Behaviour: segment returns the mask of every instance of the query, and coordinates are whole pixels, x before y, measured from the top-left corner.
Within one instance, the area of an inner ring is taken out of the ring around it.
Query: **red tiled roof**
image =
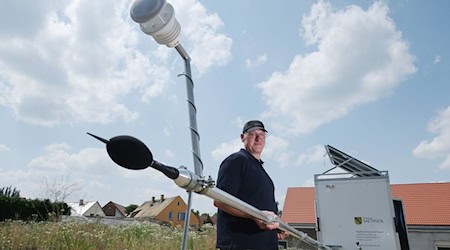
[[[281,220],[285,222],[290,223],[315,224],[315,208],[314,204],[315,196],[315,192],[314,187],[291,187],[288,188],[282,212]]]
[[[450,182],[444,183],[435,183],[413,184],[395,184],[391,185],[392,198],[402,199],[406,221],[408,225],[443,225],[450,226]]]
[[[391,192],[393,198],[402,200],[406,221],[408,225],[423,225],[450,226],[450,181],[443,183],[428,183],[406,184],[391,184]],[[285,223],[308,224],[315,224],[315,209],[314,207],[315,193],[314,187],[291,187],[288,188],[281,218]]]

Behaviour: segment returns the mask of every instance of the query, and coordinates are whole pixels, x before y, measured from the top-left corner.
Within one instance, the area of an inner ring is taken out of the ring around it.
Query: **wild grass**
[[[90,250],[113,249],[132,250],[149,249],[154,250],[177,249],[181,249],[183,236],[183,228],[178,227],[174,228],[151,223],[142,223],[142,224],[114,226],[97,223],[63,222],[34,222],[6,221],[0,223],[0,249],[39,249]],[[195,230],[190,230],[186,249],[215,249],[215,228],[211,226],[204,226],[201,231]]]

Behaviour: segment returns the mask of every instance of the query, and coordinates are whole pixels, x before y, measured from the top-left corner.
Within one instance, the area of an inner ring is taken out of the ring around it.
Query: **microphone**
[[[108,140],[105,139],[90,133],[86,133],[93,137],[106,144],[107,153],[114,162],[120,166],[132,170],[137,170],[146,169],[147,167],[151,167],[161,172],[165,175],[171,179],[176,179],[179,175],[179,170],[173,167],[165,165],[154,160],[151,152],[147,146],[143,142],[136,138],[131,136],[124,135],[116,136]]]

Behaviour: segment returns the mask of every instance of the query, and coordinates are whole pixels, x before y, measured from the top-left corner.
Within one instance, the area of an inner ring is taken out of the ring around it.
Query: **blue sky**
[[[276,198],[282,207],[288,187],[312,186],[314,174],[319,174],[333,167],[324,153],[324,145],[331,145],[380,170],[388,170],[391,183],[420,183],[450,181],[450,111],[449,52],[450,36],[447,25],[450,3],[446,1],[324,1],[241,1],[237,4],[231,1],[172,0],[181,28],[181,43],[191,57],[201,156],[204,163],[204,175],[216,179],[219,165],[223,158],[241,147],[239,136],[245,120],[258,119],[264,121],[269,132],[262,159],[276,186]],[[103,145],[85,134],[90,132],[108,139],[117,135],[132,135],[146,143],[158,161],[177,167],[183,165],[193,170],[186,98],[185,78],[176,76],[184,71],[184,63],[175,50],[157,44],[151,37],[144,34],[128,15],[132,1],[45,0],[37,2],[24,0],[3,2],[0,18],[0,116],[2,127],[0,134],[0,186],[15,186],[26,198],[44,198],[56,188],[68,189],[66,201],[97,200],[104,206],[109,200],[123,205],[140,204],[152,197],[181,195],[187,202],[186,192],[156,170],[132,171],[120,168],[110,160]],[[193,209],[213,213],[215,209],[210,198],[193,195]]]

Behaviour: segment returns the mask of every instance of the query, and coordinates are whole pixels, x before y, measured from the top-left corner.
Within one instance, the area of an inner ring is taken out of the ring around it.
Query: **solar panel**
[[[365,176],[382,176],[382,173],[378,170],[360,161],[333,147],[329,145],[325,145],[325,148],[328,155],[332,164],[335,165],[335,168],[338,167],[348,172],[360,177]]]

